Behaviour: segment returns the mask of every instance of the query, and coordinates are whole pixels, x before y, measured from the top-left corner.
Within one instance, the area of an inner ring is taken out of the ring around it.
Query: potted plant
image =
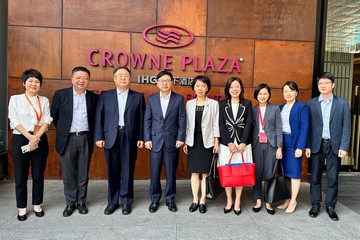
[[[8,163],[6,146],[5,135],[4,131],[1,128],[0,130],[0,181],[6,179],[7,179],[7,177]]]

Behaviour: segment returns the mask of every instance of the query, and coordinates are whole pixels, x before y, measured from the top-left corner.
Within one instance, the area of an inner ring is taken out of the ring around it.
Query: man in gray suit
[[[310,109],[310,134],[308,140],[308,147],[306,150],[306,156],[311,158],[310,196],[312,207],[308,215],[313,218],[317,218],[321,205],[321,186],[322,170],[326,158],[326,174],[327,180],[325,204],[327,212],[331,220],[338,221],[339,219],[334,209],[337,203],[338,191],[338,177],[340,166],[341,158],[345,157],[349,149],[351,130],[351,122],[349,106],[347,100],[337,97],[332,94],[335,79],[332,74],[326,72],[319,77],[317,83],[320,94],[321,95],[308,101],[308,105]]]

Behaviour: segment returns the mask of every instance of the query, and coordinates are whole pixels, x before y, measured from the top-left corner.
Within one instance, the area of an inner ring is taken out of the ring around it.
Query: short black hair
[[[192,87],[192,90],[194,90],[194,87],[197,81],[200,81],[206,84],[208,89],[207,88],[206,94],[210,91],[211,87],[211,83],[209,77],[202,75],[198,75],[200,76],[197,76],[193,79],[191,87]]]
[[[317,82],[321,79],[327,79],[331,80],[332,84],[333,83],[335,82],[335,78],[333,74],[329,72],[325,72],[323,73],[318,77]]]
[[[25,83],[27,79],[28,79],[32,77],[37,78],[40,82],[40,86],[42,85],[43,77],[41,73],[37,70],[33,69],[27,69],[29,70],[25,70],[22,75],[22,82]]]
[[[86,72],[89,76],[90,78],[90,71],[86,68],[82,66],[78,66],[74,68],[73,67],[72,74],[73,76],[75,72],[81,71]]]
[[[114,75],[115,75],[117,71],[121,69],[125,69],[129,74],[131,77],[131,72],[129,68],[125,67],[118,67],[114,69],[113,74]]]
[[[260,91],[261,90],[265,88],[268,91],[269,95],[268,102],[271,97],[271,92],[270,88],[267,84],[263,83],[261,84],[260,84],[255,88],[254,93],[254,98],[257,100],[258,95]]]
[[[291,90],[295,90],[295,91],[299,92],[299,90],[298,86],[295,82],[291,81],[288,81],[283,85],[282,90],[283,90],[285,86],[288,86]]]
[[[170,76],[171,80],[173,80],[173,76],[171,72],[164,70],[160,72],[159,72],[156,77],[157,80],[163,76],[166,75]]]

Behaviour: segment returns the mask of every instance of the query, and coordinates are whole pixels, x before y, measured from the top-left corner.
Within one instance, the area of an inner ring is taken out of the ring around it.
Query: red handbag
[[[222,187],[226,187],[249,186],[254,186],[256,182],[255,171],[255,163],[246,164],[244,160],[244,156],[241,152],[242,160],[242,164],[240,165],[231,165],[231,161],[234,154],[232,152],[228,165],[222,166],[218,166],[218,169],[220,181]]]

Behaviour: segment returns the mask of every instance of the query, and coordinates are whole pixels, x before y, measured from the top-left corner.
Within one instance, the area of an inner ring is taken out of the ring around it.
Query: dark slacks
[[[137,156],[137,148],[136,143],[130,143],[129,144],[125,129],[119,129],[117,134],[117,138],[112,148],[105,150],[107,164],[108,184],[108,205],[114,206],[118,204],[120,198],[122,205],[131,205],[133,201],[134,197],[134,176],[135,164]]]
[[[269,180],[273,178],[273,170],[276,160],[276,148],[272,147],[269,143],[260,143],[258,141],[253,151],[253,157],[256,168],[256,183],[253,188],[253,195],[254,199],[261,199],[262,197],[262,180],[264,176],[264,180]]]
[[[61,169],[63,178],[64,190],[66,202],[67,206],[72,206],[76,203],[81,204],[86,202],[87,195],[88,177],[91,155],[89,152],[88,136],[85,134],[77,136],[74,134],[70,134],[65,149],[64,153],[60,156],[61,164]]]
[[[327,177],[326,192],[325,203],[326,207],[335,207],[337,203],[338,193],[338,176],[340,169],[340,159],[337,155],[333,153],[331,143],[323,141],[321,145],[320,151],[317,153],[311,153],[311,166],[310,189],[310,197],[312,205],[320,207],[322,199],[321,187],[321,183],[324,161],[326,158],[326,179]]]
[[[162,194],[161,184],[160,180],[162,165],[164,162],[166,177],[166,188],[165,186],[166,195],[165,196],[166,202],[174,201],[176,192],[176,172],[178,165],[179,150],[170,152],[165,149],[164,144],[159,152],[150,151],[150,156],[151,179],[150,188],[150,197],[152,202],[159,202]]]
[[[29,140],[25,137],[23,135],[13,134],[13,137],[11,145],[11,156],[14,168],[15,182],[16,199],[18,208],[27,208],[27,184],[29,169],[31,165],[31,170],[33,183],[32,194],[32,205],[39,205],[43,203],[44,183],[44,174],[49,150],[48,146],[48,142],[46,134],[43,134],[36,150],[26,153],[22,154],[21,146],[29,144]]]

